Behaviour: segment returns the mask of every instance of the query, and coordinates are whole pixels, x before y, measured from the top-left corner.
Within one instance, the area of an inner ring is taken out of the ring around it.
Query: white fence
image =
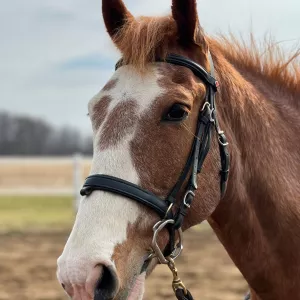
[[[85,178],[88,174],[91,162],[91,157],[84,157],[80,155],[75,155],[68,157],[0,157],[0,195],[73,195],[78,201],[79,197],[79,192]]]

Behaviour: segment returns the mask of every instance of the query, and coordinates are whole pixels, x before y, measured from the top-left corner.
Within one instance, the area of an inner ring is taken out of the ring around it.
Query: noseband
[[[192,204],[197,188],[197,176],[201,171],[206,157],[210,149],[212,133],[213,128],[217,132],[220,155],[221,166],[220,175],[220,185],[221,199],[224,195],[229,172],[229,153],[227,148],[228,144],[225,134],[220,129],[216,113],[215,99],[219,84],[214,77],[214,65],[210,53],[209,56],[211,73],[207,72],[204,68],[188,58],[173,54],[169,54],[165,60],[157,59],[157,62],[163,62],[188,68],[206,85],[206,94],[204,104],[199,112],[196,132],[190,153],[186,163],[175,185],[166,198],[162,199],[150,192],[134,184],[116,177],[101,174],[89,176],[86,180],[81,192],[81,196],[87,196],[96,190],[106,191],[124,196],[140,203],[152,209],[163,219],[154,226],[153,251],[151,258],[155,256],[159,259],[160,263],[167,264],[173,273],[174,277],[173,286],[174,291],[178,299],[193,299],[177,275],[177,271],[173,260],[181,253],[182,247],[181,241],[175,246],[175,234],[177,230],[181,239],[181,228],[185,217]],[[159,248],[157,244],[157,235],[165,227],[169,230],[170,236],[169,242],[163,253]],[[174,211],[178,198],[179,193],[189,174],[190,174],[185,190],[184,196],[177,209]],[[120,67],[122,63],[118,63],[116,69]]]

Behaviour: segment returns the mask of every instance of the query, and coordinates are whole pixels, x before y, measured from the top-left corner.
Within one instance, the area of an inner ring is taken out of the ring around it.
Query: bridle
[[[152,247],[153,251],[143,266],[143,270],[146,270],[152,258],[157,257],[160,263],[168,265],[173,274],[173,288],[176,295],[177,299],[188,300],[193,299],[191,295],[178,276],[176,267],[174,261],[181,253],[182,249],[182,232],[181,228],[185,217],[192,204],[197,188],[197,176],[201,171],[206,157],[210,149],[212,133],[214,128],[217,134],[220,154],[221,167],[220,174],[220,184],[221,198],[223,198],[226,188],[228,178],[230,159],[229,161],[228,143],[225,134],[221,131],[217,118],[215,100],[219,84],[215,78],[213,61],[209,52],[210,69],[211,73],[207,72],[204,68],[188,58],[174,54],[170,54],[163,60],[158,58],[156,61],[185,67],[191,70],[197,77],[201,79],[206,86],[207,91],[204,104],[199,112],[196,131],[190,154],[177,182],[169,194],[164,200],[152,193],[132,183],[116,177],[101,174],[89,176],[86,180],[81,192],[81,196],[87,196],[96,190],[106,191],[124,196],[140,203],[152,209],[159,215],[162,220],[157,223],[153,228],[154,232]],[[157,236],[164,228],[168,229],[170,236],[169,243],[163,252],[157,244]],[[173,210],[178,199],[178,196],[189,174],[190,176],[186,186],[183,199],[180,203],[178,209],[174,212]],[[179,241],[176,245],[175,236],[177,230],[179,235]],[[121,60],[116,66],[117,70],[122,64]]]

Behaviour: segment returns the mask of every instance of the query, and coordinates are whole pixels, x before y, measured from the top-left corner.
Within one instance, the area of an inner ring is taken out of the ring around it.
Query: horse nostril
[[[65,284],[61,283],[62,288],[65,290]]]
[[[95,289],[95,300],[104,300],[113,299],[116,295],[118,288],[118,282],[117,277],[114,271],[109,267],[107,267],[103,266],[103,272],[101,278],[99,279]]]

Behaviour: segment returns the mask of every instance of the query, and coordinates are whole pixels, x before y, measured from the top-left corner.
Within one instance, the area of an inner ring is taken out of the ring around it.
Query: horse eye
[[[174,104],[164,116],[163,119],[165,121],[170,121],[177,122],[185,120],[188,116],[188,112],[186,109],[186,107],[180,104]]]

